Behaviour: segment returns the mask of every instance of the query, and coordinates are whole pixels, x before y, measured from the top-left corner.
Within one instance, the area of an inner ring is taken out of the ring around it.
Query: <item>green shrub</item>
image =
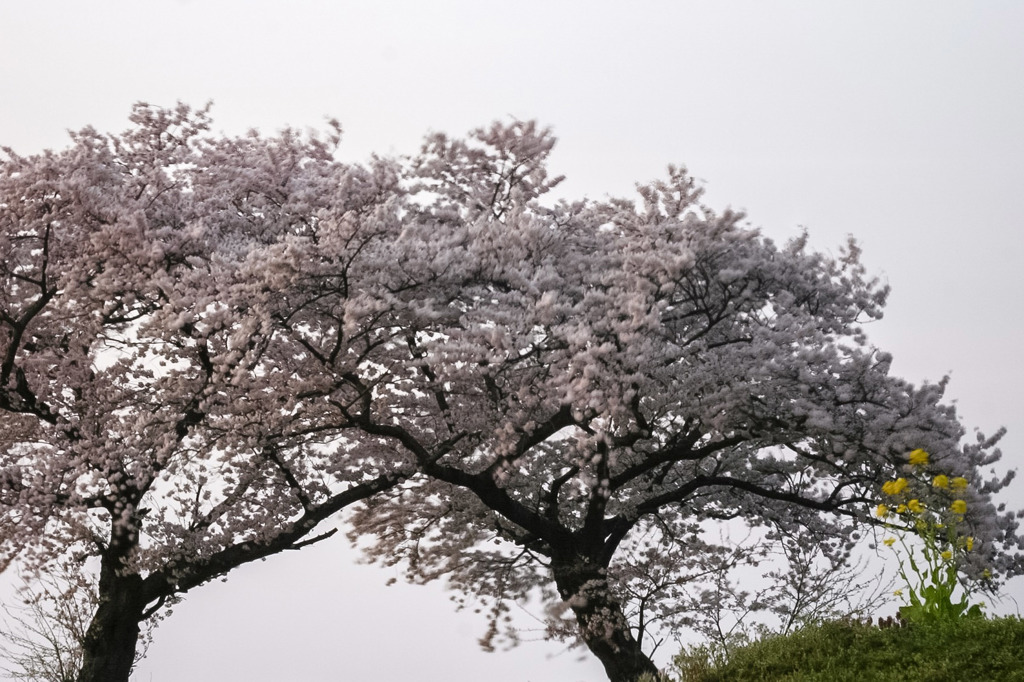
[[[946,682],[967,680],[1001,682],[1024,681],[1024,622],[1018,618],[968,619],[957,622],[882,628],[856,623],[833,622],[805,628],[790,635],[769,637],[731,651],[727,658],[704,646],[686,648],[675,658],[672,674],[680,682]]]

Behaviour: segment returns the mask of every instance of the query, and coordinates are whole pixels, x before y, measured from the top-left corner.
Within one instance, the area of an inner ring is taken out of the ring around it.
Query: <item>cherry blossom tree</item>
[[[339,135],[213,136],[205,110],[137,106],[131,129],[119,136],[81,130],[67,150],[23,157],[7,149],[0,170],[0,390],[0,562],[42,575],[59,566],[95,573],[96,608],[85,635],[80,682],[127,680],[141,628],[177,596],[244,563],[323,539],[319,524],[352,508],[352,532],[374,559],[404,565],[411,580],[447,579],[454,589],[490,601],[495,638],[508,603],[536,596],[546,601],[551,636],[572,633],[598,657],[614,682],[656,671],[647,649],[654,628],[681,625],[709,594],[697,585],[727,569],[736,548],[716,539],[715,524],[745,522],[769,542],[815,544],[827,558],[843,561],[886,480],[899,472],[910,449],[928,449],[933,467],[971,481],[965,497],[976,547],[966,573],[1006,575],[1019,570],[1016,520],[992,499],[1010,478],[985,478],[999,435],[961,446],[965,428],[942,398],[945,382],[917,387],[888,374],[890,357],[870,346],[860,326],[881,316],[888,289],[866,276],[852,240],[836,258],[808,250],[805,237],[778,247],[731,212],[717,213],[700,203],[700,191],[682,168],[639,190],[641,199],[544,203],[559,180],[545,170],[553,136],[533,123],[496,124],[463,140],[432,134],[412,160],[342,164],[332,155]]]
[[[325,538],[317,526],[340,510],[398,482],[412,468],[376,437],[348,443],[335,385],[348,364],[357,365],[378,345],[374,330],[388,312],[364,310],[354,283],[372,280],[388,247],[376,243],[400,230],[397,175],[388,162],[353,167],[333,160],[338,131],[317,138],[286,131],[277,136],[211,137],[207,110],[163,109],[142,104],[133,109],[131,130],[107,136],[89,128],[73,135],[69,149],[25,157],[5,148],[0,175],[0,568],[15,561],[22,572],[46,576],[67,569],[95,578],[95,607],[84,636],[79,682],[128,680],[141,628],[177,596],[240,565]]]
[[[929,468],[971,481],[965,499],[976,550],[963,569],[970,576],[1014,574],[1021,570],[1016,518],[992,499],[1012,478],[988,473],[1000,434],[962,445],[965,430],[952,406],[942,401],[946,382],[916,386],[889,374],[891,356],[869,345],[862,326],[881,317],[889,288],[867,276],[853,239],[834,256],[811,251],[805,235],[778,246],[730,211],[717,213],[700,202],[701,191],[682,168],[670,168],[667,179],[638,187],[639,199],[543,204],[544,194],[559,182],[545,171],[553,137],[532,123],[516,123],[476,131],[467,141],[432,135],[411,165],[414,182],[398,266],[419,293],[407,302],[410,326],[395,336],[372,386],[363,378],[361,415],[351,415],[362,431],[392,440],[413,455],[422,474],[374,499],[356,513],[353,535],[376,561],[404,565],[411,581],[445,578],[453,589],[490,602],[492,626],[483,643],[490,645],[510,604],[539,597],[549,606],[549,634],[572,633],[599,658],[612,682],[629,682],[656,670],[645,647],[653,626],[684,626],[711,593],[699,581],[727,569],[733,549],[713,532],[720,523],[745,524],[766,541],[817,546],[830,561],[843,562],[871,518],[883,482],[904,470],[911,449],[931,452]]]

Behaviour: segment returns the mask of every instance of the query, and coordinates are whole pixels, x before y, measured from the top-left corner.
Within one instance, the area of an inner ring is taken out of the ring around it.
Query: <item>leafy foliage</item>
[[[928,476],[929,454],[920,449],[910,453],[906,476],[883,484],[882,491],[888,504],[879,505],[876,512],[897,535],[883,540],[890,548],[898,540],[906,558],[900,558],[899,572],[907,587],[907,604],[900,608],[900,616],[909,622],[954,621],[962,617],[981,617],[983,604],[970,604],[971,593],[978,584],[983,585],[989,574],[986,568],[978,575],[962,575],[962,566],[970,564],[975,542],[974,537],[961,532],[968,505],[959,495],[970,483],[963,477],[950,478],[944,474]],[[903,536],[909,530],[921,543],[919,557]],[[903,590],[896,590],[897,596],[903,596]]]
[[[829,622],[798,631],[790,635],[768,638],[733,651],[728,658],[714,658],[707,649],[696,647],[683,651],[675,660],[669,679],[675,678],[680,682],[742,682],[760,680],[774,680],[792,682],[900,682],[904,680],[925,680],[941,682],[969,679],[1011,681],[1024,679],[1024,624],[1017,617],[993,620],[977,619],[917,626],[881,629],[853,622]]]

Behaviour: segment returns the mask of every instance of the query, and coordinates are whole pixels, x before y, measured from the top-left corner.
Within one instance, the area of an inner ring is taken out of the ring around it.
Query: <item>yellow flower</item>
[[[967,478],[960,477],[956,477],[951,480],[951,485],[954,490],[961,490],[966,488],[968,484]]]
[[[900,597],[903,595],[903,591],[902,589],[898,589],[893,592],[893,594],[896,596]]]
[[[947,561],[951,559],[952,557],[952,551],[948,550],[946,550],[941,553],[942,558]]]
[[[906,488],[908,484],[906,479],[901,477],[893,481],[888,481],[882,485],[882,492],[887,495],[895,496],[902,492]]]
[[[974,538],[969,536],[965,538],[965,546],[967,551],[969,552],[973,550]]]
[[[889,515],[889,508],[884,504],[879,504],[876,509],[876,516],[883,518]]]
[[[923,466],[928,464],[929,458],[929,454],[924,450],[919,448],[912,451],[909,455],[909,461],[911,465],[918,466]]]
[[[940,474],[934,478],[932,483],[933,487],[943,489],[948,488],[950,484],[949,479],[946,475]]]
[[[893,537],[888,537],[890,538],[886,538],[883,542],[886,546],[891,547],[892,547],[895,542],[896,539]]]
[[[924,511],[924,507],[918,499],[912,499],[907,503],[907,507],[912,513],[916,514],[920,514]]]
[[[950,509],[956,514],[965,514],[967,510],[967,505],[965,501],[960,499],[957,499],[951,504]]]
[[[902,514],[906,512],[907,510],[907,505],[905,504],[902,504],[898,505],[897,510],[896,510],[898,514]]]

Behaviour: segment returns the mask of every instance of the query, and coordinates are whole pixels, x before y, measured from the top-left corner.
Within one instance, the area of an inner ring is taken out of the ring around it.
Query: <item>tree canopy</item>
[[[654,669],[640,642],[649,623],[684,624],[701,606],[700,575],[718,574],[733,549],[708,530],[729,520],[761,529],[768,540],[814,546],[835,561],[843,561],[870,518],[884,481],[904,474],[911,450],[931,452],[930,471],[967,478],[967,524],[980,543],[961,569],[970,577],[1020,572],[1016,518],[991,499],[1012,477],[984,473],[999,457],[996,436],[961,445],[965,430],[951,405],[942,402],[946,380],[917,387],[888,373],[892,357],[869,344],[862,325],[881,318],[889,288],[866,275],[853,239],[834,257],[808,249],[806,234],[781,246],[746,224],[738,212],[716,212],[700,202],[701,191],[683,169],[670,167],[667,179],[638,186],[639,201],[615,199],[543,206],[541,195],[553,184],[544,167],[554,139],[531,123],[477,130],[468,141],[432,136],[414,165],[419,178],[405,233],[421,245],[397,265],[416,283],[431,285],[408,304],[416,325],[390,348],[395,355],[364,400],[362,429],[393,439],[416,457],[422,476],[371,500],[357,514],[352,536],[376,536],[368,554],[388,563],[404,562],[413,581],[446,577],[455,588],[491,599],[497,616],[508,602],[537,594],[571,611],[570,631],[600,658],[612,680],[630,680]],[[566,631],[566,623],[554,618],[548,632]]]
[[[7,149],[0,170],[0,454],[0,556],[35,571],[99,561],[98,608],[86,637],[82,681],[127,679],[139,629],[168,599],[251,560],[316,541],[315,526],[358,501],[350,531],[377,560],[404,564],[414,581],[445,577],[453,588],[491,600],[497,615],[507,602],[539,594],[551,604],[551,634],[569,629],[601,660],[613,682],[655,670],[642,645],[648,623],[684,620],[690,578],[712,571],[728,550],[708,529],[730,520],[763,530],[769,540],[811,543],[841,561],[880,498],[880,485],[904,471],[910,450],[926,449],[935,472],[967,479],[965,518],[975,539],[965,575],[1019,573],[1017,521],[992,498],[1012,477],[990,475],[999,435],[962,444],[965,428],[943,396],[946,380],[918,387],[889,374],[891,357],[870,345],[861,326],[881,317],[889,289],[867,275],[852,239],[835,257],[808,249],[806,235],[779,246],[731,212],[714,212],[684,169],[671,167],[665,180],[638,186],[639,200],[547,201],[560,180],[546,171],[553,135],[533,122],[498,123],[460,140],[433,133],[413,158],[344,165],[333,157],[340,133],[212,136],[206,111],[137,106],[125,134],[76,133],[68,150],[23,157]]]
[[[367,167],[342,165],[331,157],[338,133],[320,139],[287,131],[275,137],[209,137],[207,112],[137,105],[130,130],[118,136],[82,130],[67,150],[22,158],[8,149],[0,171],[0,403],[4,420],[0,436],[0,556],[5,564],[17,557],[24,571],[49,572],[68,564],[99,572],[98,608],[85,639],[81,680],[127,681],[141,624],[156,614],[166,601],[241,564],[308,543],[317,525],[348,505],[397,482],[412,470],[379,438],[342,441],[333,376],[306,337],[322,325],[346,330],[347,352],[373,351],[355,322],[345,324],[345,307],[360,308],[358,294],[348,295],[345,268],[357,281],[375,276],[379,249],[370,242],[399,218],[395,171],[384,161]],[[306,269],[309,290],[284,292],[304,244],[318,243],[325,262],[342,264],[334,271]],[[330,301],[323,320],[306,313],[317,300]]]

